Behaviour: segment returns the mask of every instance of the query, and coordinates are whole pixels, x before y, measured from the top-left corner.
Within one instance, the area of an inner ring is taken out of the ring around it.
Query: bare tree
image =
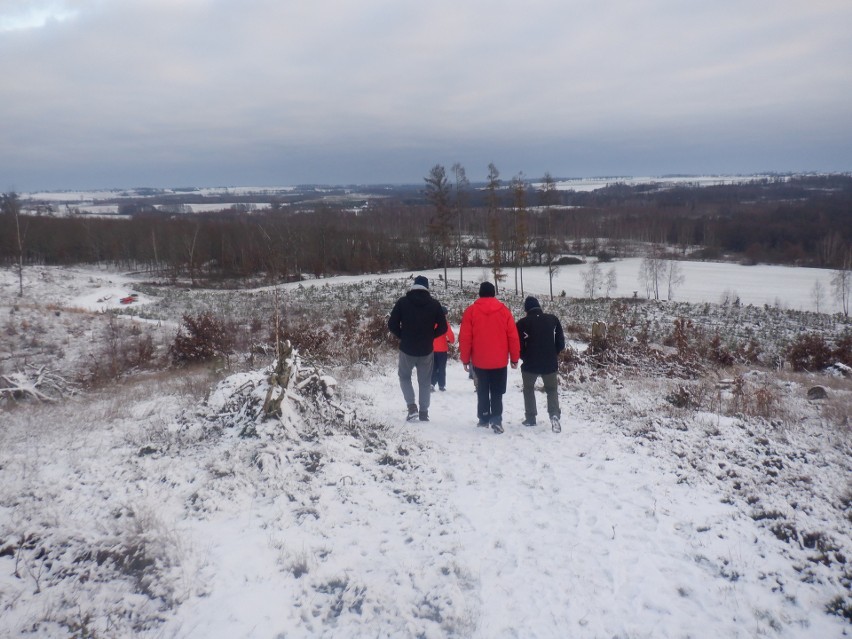
[[[507,275],[503,270],[501,265],[503,260],[502,248],[502,239],[499,221],[496,217],[489,221],[488,237],[491,248],[491,271],[494,279],[495,291],[499,293],[500,284],[507,279]]]
[[[685,277],[678,262],[674,260],[666,260],[666,264],[664,266],[664,271],[667,283],[667,300],[672,300],[674,289],[684,283]]]
[[[515,274],[515,292],[523,296],[524,292],[523,281],[523,267],[528,257],[528,245],[529,233],[526,200],[526,186],[523,173],[519,173],[512,181],[513,210],[514,218],[514,252]]]
[[[582,273],[582,277],[584,284],[584,292],[588,298],[593,299],[602,286],[603,284],[603,279],[600,266],[598,262],[593,262],[586,271]]]
[[[816,246],[818,259],[821,266],[830,266],[840,261],[843,248],[843,239],[837,231],[828,234],[819,241]]]
[[[821,313],[821,307],[825,298],[825,293],[824,288],[820,280],[816,280],[812,289],[811,294],[811,298],[814,304],[816,313]]]
[[[194,229],[191,240],[186,236],[183,237],[184,246],[186,250],[188,261],[188,266],[191,283],[194,287],[196,283],[196,267],[197,241],[201,226],[197,223]]]
[[[556,183],[550,173],[546,171],[543,181],[543,186],[540,197],[541,203],[544,207],[545,211],[547,226],[546,231],[547,235],[545,244],[549,284],[550,299],[553,300],[553,280],[559,269],[556,263],[556,253],[555,249],[556,245],[554,223],[553,219],[554,213],[552,208],[556,197]]]
[[[4,215],[9,216],[14,222],[16,236],[17,250],[17,267],[19,283],[19,297],[23,297],[23,274],[24,252],[24,242],[26,234],[26,226],[22,232],[21,225],[20,202],[18,196],[15,192],[10,192],[2,195],[0,199],[0,209]]]
[[[831,282],[835,298],[845,316],[849,317],[849,310],[850,294],[852,294],[852,251],[847,250],[841,268],[835,271],[832,276]]]
[[[430,228],[438,240],[441,252],[442,263],[444,272],[444,287],[448,287],[447,260],[450,243],[450,220],[451,216],[450,187],[445,169],[442,165],[436,164],[430,171],[428,176],[424,178],[426,184],[425,193],[426,199],[435,207],[435,214],[430,224]]]
[[[500,232],[500,223],[498,218],[499,206],[499,196],[498,192],[500,185],[499,172],[494,164],[490,163],[488,167],[487,186],[486,184],[487,197],[489,240],[491,244],[492,272],[494,279],[495,289],[499,290],[499,284],[505,280],[506,276],[502,268],[503,257],[502,244],[502,236]]]
[[[640,265],[639,280],[644,287],[648,298],[658,300],[660,299],[659,290],[661,280],[663,276],[664,260],[656,253],[648,256],[643,259]]]
[[[454,178],[454,200],[458,222],[457,249],[459,262],[460,278],[460,287],[463,287],[463,270],[467,260],[467,251],[464,247],[462,239],[464,212],[467,206],[468,195],[467,191],[469,184],[464,167],[456,161],[451,168]]]
[[[613,266],[608,270],[604,284],[605,294],[606,297],[609,298],[611,293],[616,290],[617,286],[617,277],[615,267]]]

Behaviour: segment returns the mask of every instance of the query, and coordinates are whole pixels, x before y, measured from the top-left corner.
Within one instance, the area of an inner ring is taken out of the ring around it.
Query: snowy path
[[[543,423],[544,395],[538,395],[539,425],[533,429],[521,426],[523,411],[519,371],[510,371],[504,411],[505,434],[499,436],[475,425],[475,392],[458,362],[449,362],[447,392],[433,393],[429,424],[403,422],[404,405],[395,375],[372,380],[363,388],[365,399],[371,394],[376,417],[386,422],[399,414],[399,428],[418,440],[430,442],[447,477],[432,486],[437,501],[454,514],[449,533],[455,541],[454,562],[474,577],[479,607],[475,624],[475,637],[660,637],[707,636],[748,637],[780,629],[769,612],[779,608],[763,584],[748,584],[731,569],[726,579],[726,556],[735,564],[756,552],[750,542],[756,540],[753,522],[720,502],[720,496],[705,488],[678,484],[675,476],[617,432],[618,424],[597,423],[575,416],[582,411],[570,394],[562,390],[563,433],[555,434]],[[794,605],[785,621],[808,617],[821,626],[822,618]],[[784,633],[779,636],[829,636],[837,627],[826,619],[825,635],[802,625],[803,635]],[[769,559],[766,570],[778,567]]]

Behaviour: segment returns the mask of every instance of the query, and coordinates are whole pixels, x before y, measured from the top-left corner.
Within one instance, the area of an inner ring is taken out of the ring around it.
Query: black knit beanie
[[[524,310],[527,312],[537,308],[539,309],[541,308],[538,300],[535,297],[529,296],[525,299],[524,306]]]
[[[481,283],[479,290],[479,297],[496,297],[496,291],[494,285],[490,282],[486,281]]]

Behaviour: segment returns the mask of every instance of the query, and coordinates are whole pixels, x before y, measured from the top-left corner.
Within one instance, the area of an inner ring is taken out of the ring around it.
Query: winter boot
[[[498,418],[492,418],[491,423],[491,427],[495,434],[501,434],[504,432],[504,428],[502,426],[502,422],[501,418],[497,417]]]
[[[429,420],[428,410],[421,410],[419,413],[419,421],[424,422],[428,422]]]
[[[490,426],[490,416],[488,415],[484,415],[479,418],[479,420],[477,424],[478,427],[486,427]]]
[[[561,431],[560,417],[557,415],[553,415],[550,417],[552,429],[552,432],[556,433],[560,433]]]
[[[532,427],[536,426],[536,418],[534,417],[527,417],[522,423],[523,426],[528,427]]]
[[[419,415],[418,408],[416,404],[408,404],[408,413],[406,419],[408,421],[413,421],[417,420]]]

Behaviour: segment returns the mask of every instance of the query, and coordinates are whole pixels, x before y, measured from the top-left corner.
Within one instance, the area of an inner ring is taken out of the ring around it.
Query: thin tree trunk
[[[15,210],[15,216],[17,237],[19,253],[18,268],[19,290],[18,296],[23,298],[23,243],[20,228],[19,214]]]

